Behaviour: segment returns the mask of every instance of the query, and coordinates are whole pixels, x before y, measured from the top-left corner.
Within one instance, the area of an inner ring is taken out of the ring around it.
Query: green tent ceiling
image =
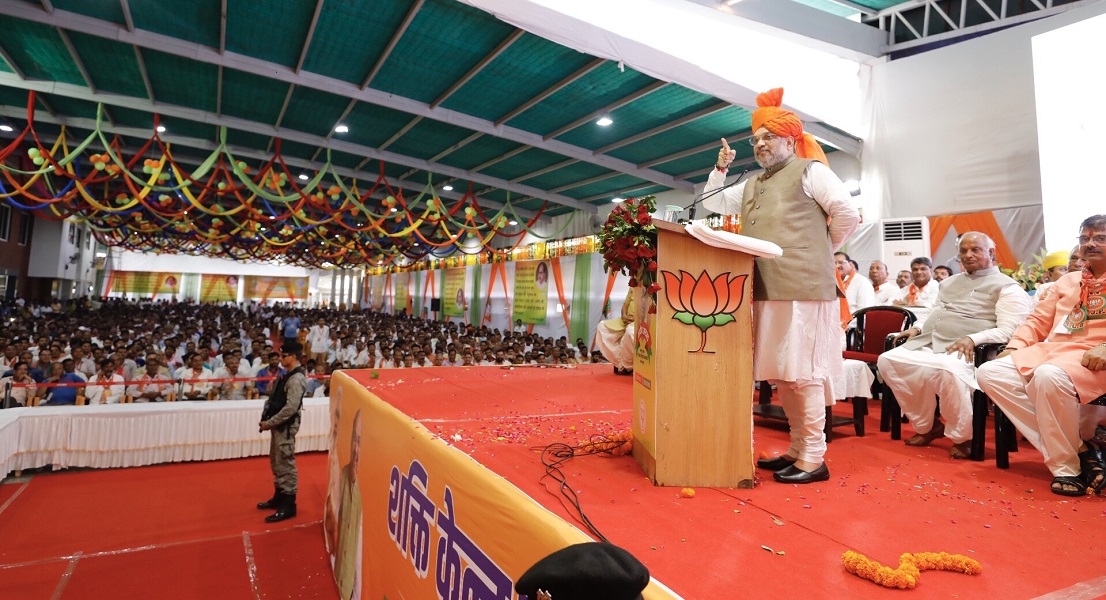
[[[277,137],[288,165],[308,171],[324,163],[328,147],[333,162],[372,182],[382,171],[393,185],[414,190],[451,183],[453,198],[471,188],[480,198],[534,210],[548,200],[554,214],[580,208],[591,210],[617,196],[677,189],[687,191],[706,178],[723,134],[736,141],[749,130],[750,111],[718,99],[561,46],[518,29],[455,0],[262,0],[243,2],[215,0],[0,0],[0,115],[14,121],[26,114],[27,89],[40,92],[36,118],[42,123],[86,130],[103,102],[110,127],[135,148],[143,142],[134,132],[153,129],[155,112],[181,160],[204,156],[224,125],[233,150],[255,162],[275,152]],[[846,15],[832,0],[801,0],[806,4]],[[749,145],[735,143],[739,162],[752,160]],[[878,10],[896,2],[859,0],[855,3]],[[607,113],[615,124],[599,127],[595,119]],[[349,126],[347,134],[333,132],[339,122]]]

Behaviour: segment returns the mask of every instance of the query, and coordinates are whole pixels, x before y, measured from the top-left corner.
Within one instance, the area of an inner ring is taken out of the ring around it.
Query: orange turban
[[[799,157],[813,159],[828,165],[826,157],[820,146],[813,136],[803,131],[802,123],[796,114],[781,107],[784,88],[774,88],[757,96],[756,100],[758,107],[752,114],[752,131],[755,132],[762,127],[775,135],[783,137],[793,137],[796,141],[795,152]]]

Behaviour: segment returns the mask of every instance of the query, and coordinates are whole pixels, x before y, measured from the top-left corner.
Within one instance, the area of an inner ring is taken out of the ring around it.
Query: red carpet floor
[[[808,486],[785,486],[763,478],[753,490],[699,489],[693,499],[679,498],[676,489],[652,487],[632,458],[577,457],[563,467],[587,515],[608,538],[642,558],[656,578],[686,598],[890,598],[908,594],[928,598],[1094,598],[1106,595],[1106,503],[1099,497],[1064,499],[1048,492],[1049,475],[1036,451],[1023,445],[1008,471],[995,468],[990,453],[986,462],[951,461],[946,440],[928,448],[912,449],[878,431],[878,409],[873,402],[866,438],[840,428],[828,452],[832,480]],[[266,458],[96,471],[36,474],[30,481],[0,485],[0,599],[178,599],[337,598],[320,532],[326,473],[325,454],[300,455],[299,518],[270,526],[252,505],[271,491]],[[575,444],[594,433],[612,434],[628,428],[630,380],[598,367],[572,370],[461,368],[390,371],[373,380],[366,371],[352,375],[567,520],[576,519],[551,490],[536,449],[552,442]],[[939,551],[967,554],[984,564],[982,576],[927,571],[914,592],[886,590],[844,572],[839,555],[850,548],[892,565],[902,552]],[[778,423],[756,420],[756,451],[774,454],[786,448],[786,432]]]
[[[325,453],[299,454],[300,485],[297,518],[270,526],[253,504],[273,493],[267,458],[166,465],[129,469],[44,473],[33,476],[29,481],[0,485],[0,599],[177,599],[338,598],[323,543],[321,520],[327,478]]]
[[[591,456],[573,458],[564,468],[587,516],[611,541],[626,548],[646,563],[655,577],[685,598],[744,597],[847,597],[880,598],[909,592],[886,590],[844,572],[839,556],[850,548],[893,567],[903,552],[943,551],[971,556],[984,564],[982,576],[926,571],[914,593],[930,597],[973,598],[1098,597],[1106,593],[1106,538],[1099,533],[1106,522],[1106,502],[1096,497],[1066,499],[1048,492],[1049,475],[1036,451],[1022,443],[1022,451],[1011,456],[1012,469],[997,469],[989,452],[985,462],[954,461],[948,457],[949,441],[942,440],[927,448],[911,448],[878,431],[879,411],[873,400],[865,437],[855,437],[851,427],[838,429],[827,456],[832,475],[828,482],[804,486],[777,484],[765,471],[754,490],[698,489],[694,499],[679,498],[677,489],[652,487],[632,458]],[[352,373],[362,383],[568,520],[576,519],[545,479],[537,448],[555,442],[575,444],[594,433],[613,434],[629,428],[631,379],[612,375],[609,366],[570,370],[477,368],[382,371],[376,380],[366,372]],[[787,433],[781,424],[756,419],[756,451],[774,455],[786,449]],[[841,414],[852,414],[850,405],[841,405]]]

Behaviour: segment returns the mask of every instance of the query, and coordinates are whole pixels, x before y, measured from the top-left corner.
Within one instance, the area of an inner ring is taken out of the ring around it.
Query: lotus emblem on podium
[[[732,313],[740,307],[744,298],[744,288],[748,275],[731,276],[729,272],[723,273],[712,279],[704,270],[697,278],[687,271],[681,270],[679,274],[668,271],[662,271],[664,282],[664,294],[669,304],[675,311],[673,318],[685,324],[698,327],[701,332],[701,343],[699,349],[688,351],[692,353],[714,353],[704,350],[707,340],[707,330],[713,327],[725,325],[736,320]]]

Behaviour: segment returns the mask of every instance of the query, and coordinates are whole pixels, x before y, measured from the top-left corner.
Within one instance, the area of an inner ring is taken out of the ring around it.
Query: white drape
[[[53,465],[57,467],[129,467],[171,462],[214,460],[264,455],[269,453],[269,434],[257,432],[263,404],[262,400],[239,401],[189,402],[16,408],[0,412],[0,476],[6,476],[10,471]],[[327,450],[330,417],[328,398],[306,398],[304,402],[301,427],[297,437],[297,451]]]

